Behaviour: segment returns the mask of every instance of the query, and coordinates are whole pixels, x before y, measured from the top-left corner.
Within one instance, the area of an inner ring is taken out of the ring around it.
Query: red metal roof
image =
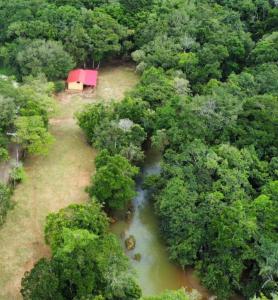
[[[94,70],[89,70],[77,69],[69,72],[68,78],[67,81],[68,83],[75,82],[80,82],[84,84],[85,85],[91,86],[95,86],[97,85],[98,71]]]

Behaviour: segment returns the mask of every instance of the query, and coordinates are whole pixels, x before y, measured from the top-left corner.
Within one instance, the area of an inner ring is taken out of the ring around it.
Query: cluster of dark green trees
[[[249,298],[262,293],[269,297],[278,291],[278,236],[277,232],[278,188],[278,91],[277,20],[277,9],[274,3],[267,1],[221,1],[217,4],[213,1],[166,1],[159,7],[154,7],[146,22],[138,25],[141,33],[135,36],[135,45],[139,48],[131,55],[138,64],[137,70],[143,72],[140,83],[122,102],[106,107],[102,105],[91,106],[78,116],[80,124],[95,147],[108,150],[111,155],[120,154],[136,165],[143,158],[140,149],[146,137],[152,139],[152,144],[163,152],[162,173],[158,176],[150,176],[145,183],[153,192],[156,211],[161,221],[162,234],[165,238],[171,259],[183,267],[194,266],[204,284],[222,299],[226,299],[236,292]],[[135,136],[131,130],[136,127],[141,135]]]
[[[143,19],[151,1],[131,1],[122,0],[118,1],[99,0],[83,1],[26,0],[22,1],[15,0],[8,1],[0,0],[0,19],[3,20],[0,25],[0,65],[7,70],[16,74],[19,79],[28,74],[36,75],[43,72],[51,80],[63,79],[69,70],[76,66],[97,66],[101,60],[114,55],[124,55],[129,53],[134,46],[134,29],[137,25],[137,18],[132,19],[133,13],[129,16],[129,11],[141,15]]]
[[[154,127],[143,126],[152,140],[163,152],[162,175],[149,178],[147,183],[154,191],[154,199],[157,213],[161,220],[162,232],[168,246],[170,258],[183,266],[195,266],[204,284],[221,298],[226,299],[235,291],[249,298],[261,292],[269,296],[278,290],[277,256],[278,252],[277,216],[278,202],[277,194],[278,128],[278,56],[277,21],[272,20],[278,15],[275,4],[268,1],[217,1],[221,6],[210,1],[191,2],[167,3],[143,25],[139,49],[132,56],[138,63],[138,69],[144,71],[140,84],[130,96],[147,103],[154,112]]]
[[[249,298],[262,293],[269,297],[278,291],[278,171],[278,13],[277,0],[203,0],[197,1],[173,0],[114,0],[82,0],[76,1],[52,0],[0,1],[0,66],[3,71],[14,73],[20,81],[27,75],[45,74],[48,80],[64,79],[68,70],[76,66],[97,66],[101,60],[116,56],[133,58],[142,77],[137,87],[121,102],[108,106],[101,104],[89,106],[78,115],[79,124],[84,130],[90,143],[100,151],[96,164],[97,171],[88,190],[93,202],[89,205],[68,208],[48,218],[46,226],[46,240],[52,250],[52,259],[40,261],[24,278],[22,292],[26,299],[67,299],[140,299],[140,291],[128,269],[128,263],[114,237],[107,233],[107,223],[98,203],[102,203],[106,209],[124,209],[134,195],[134,178],[138,172],[137,167],[144,158],[143,146],[148,139],[163,153],[161,175],[147,178],[146,184],[153,192],[155,207],[168,248],[170,258],[183,267],[194,266],[204,284],[222,299],[228,299],[235,291]],[[30,152],[42,152],[51,139],[46,131],[49,108],[49,89],[44,85],[43,94],[29,83],[18,88],[5,87],[2,81],[0,103],[1,157],[7,156],[4,145],[8,128],[16,128],[18,141]],[[178,293],[160,299],[180,299]],[[1,200],[7,198],[5,191],[0,193]]]
[[[121,102],[117,102],[107,107],[101,104],[88,106],[79,116],[79,122],[93,145],[103,145],[106,150],[100,153],[100,165],[97,159],[97,173],[89,190],[98,200],[112,208],[121,208],[131,199],[133,187],[130,163],[139,163],[128,156],[112,156],[115,163],[111,166],[111,157],[117,149],[118,153],[129,144],[130,150],[136,148],[132,145],[139,141],[143,145],[143,137],[150,137],[154,146],[159,148],[163,153],[162,172],[159,176],[150,176],[145,183],[153,191],[156,211],[160,218],[162,231],[167,243],[171,259],[184,267],[195,266],[204,284],[218,295],[222,299],[226,299],[236,291],[250,297],[262,292],[268,295],[277,291],[277,225],[278,193],[277,152],[277,128],[278,104],[277,97],[270,93],[258,95],[256,91],[240,85],[240,78],[250,76],[255,80],[259,73],[252,74],[246,71],[238,75],[232,74],[225,84],[215,80],[206,85],[207,94],[191,96],[187,81],[174,71],[168,72],[152,67],[145,71],[138,86]],[[142,128],[136,140],[130,133],[135,126]],[[122,175],[130,174],[125,180],[121,180]],[[126,124],[125,130],[118,124]],[[102,134],[98,134],[100,125]],[[138,144],[137,153],[141,152]]]
[[[271,0],[236,0],[228,1],[212,0],[190,1],[176,0],[172,1],[152,0],[147,1],[115,0],[68,1],[42,0],[6,1],[0,0],[0,19],[4,21],[0,25],[0,63],[2,67],[16,73],[19,78],[27,74],[37,75],[42,72],[51,80],[56,80],[65,77],[67,71],[75,66],[91,66],[99,64],[101,60],[114,56],[129,56],[131,52],[135,50],[133,57],[138,63],[138,70],[142,71],[150,65],[167,69],[178,69],[184,71],[190,81],[194,83],[193,91],[200,91],[202,85],[212,78],[220,79],[225,78],[232,72],[239,72],[247,65],[253,65],[266,60],[261,56],[267,56],[268,61],[273,59],[277,50],[262,54],[269,45],[275,44],[275,32],[277,28],[277,11],[276,2]],[[260,40],[257,48],[253,46]]]
[[[46,243],[50,246],[53,256],[49,259],[42,259],[38,262],[31,271],[26,273],[22,281],[22,288],[21,292],[24,299],[93,299],[97,300],[112,299],[139,299],[141,295],[141,290],[134,279],[134,274],[130,271],[130,267],[128,259],[123,252],[122,248],[117,238],[108,231],[108,219],[106,215],[102,210],[101,206],[92,200],[89,204],[81,205],[73,205],[61,210],[57,213],[50,214],[47,218],[45,228],[45,237]]]

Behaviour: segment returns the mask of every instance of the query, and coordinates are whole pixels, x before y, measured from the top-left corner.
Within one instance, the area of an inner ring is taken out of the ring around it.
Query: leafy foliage
[[[11,98],[7,98],[1,95],[0,96],[0,118],[1,130],[4,134],[6,130],[11,127],[13,123],[16,116],[16,106],[14,100]]]
[[[0,79],[0,104],[1,110],[0,117],[1,121],[0,126],[0,138],[1,156],[3,160],[8,159],[8,154],[7,149],[8,145],[11,140],[14,142],[22,145],[23,149],[32,154],[46,154],[53,140],[52,136],[48,133],[48,120],[55,110],[54,99],[53,101],[52,95],[54,87],[52,83],[48,82],[44,75],[40,75],[36,77],[29,76],[24,79],[24,83],[20,85],[11,78],[4,77],[3,79]]]
[[[65,78],[69,70],[71,70],[74,66],[73,61],[69,54],[64,51],[61,44],[53,41],[38,40],[34,40],[20,51],[18,53],[16,57],[16,61],[21,75],[31,75],[36,76],[39,74],[44,73],[48,79],[52,80],[56,80],[60,78]]]
[[[9,155],[8,150],[3,147],[0,147],[0,162],[4,162],[9,160]]]
[[[143,160],[144,155],[141,149],[141,146],[145,139],[146,135],[144,128],[140,125],[127,118],[123,117],[130,113],[121,111],[122,108],[126,110],[126,104],[115,104],[113,109],[102,104],[88,105],[84,110],[77,114],[78,121],[80,126],[85,132],[89,141],[91,141],[93,146],[100,150],[105,149],[112,155],[118,154],[118,153],[132,162],[139,162]],[[135,111],[137,113],[140,108]],[[135,120],[139,122],[141,120]]]
[[[256,46],[251,53],[251,58],[255,65],[256,64],[271,62],[277,62],[278,58],[278,32],[273,32],[272,34],[264,36],[256,45]]]
[[[48,79],[61,80],[72,66],[96,67],[102,60],[115,57],[132,57],[142,75],[140,82],[120,103],[90,105],[76,116],[91,145],[101,151],[96,161],[97,172],[87,191],[109,209],[123,209],[135,194],[134,178],[139,170],[131,164],[139,164],[144,158],[143,146],[150,140],[162,153],[162,173],[148,179],[161,225],[171,259],[183,266],[194,266],[200,275],[202,282],[222,299],[226,299],[235,292],[242,293],[247,299],[263,293],[262,298],[277,294],[277,183],[278,177],[277,112],[278,80],[277,51],[278,13],[276,1],[261,0],[145,1],[129,1],[85,0],[71,1],[57,0],[41,1],[0,1],[0,28],[0,66],[10,70],[22,81],[24,75],[39,75],[38,78],[29,78],[17,87],[12,79],[0,80],[0,158],[7,159],[8,132],[30,153],[45,153],[52,139],[48,132],[48,121],[53,111],[51,96],[54,86],[38,73],[44,73]],[[117,243],[112,236],[106,234],[107,223],[97,204],[93,202],[87,206],[74,206],[48,217],[46,229],[46,239],[53,249],[53,258],[39,262],[23,281],[23,294],[26,299],[80,299],[84,298],[109,299],[138,299],[141,291],[127,271],[128,265]],[[184,291],[168,292],[157,299],[184,299]]]
[[[50,245],[52,250],[54,252],[59,248],[62,243],[63,238],[62,236],[64,228],[73,229],[85,229],[97,235],[104,235],[108,230],[108,221],[106,215],[101,211],[101,207],[97,202],[93,202],[86,205],[80,205],[74,204],[67,207],[61,210],[57,213],[52,213],[48,215],[46,219],[45,232],[45,237],[46,243]]]
[[[4,184],[0,183],[0,227],[4,222],[8,211],[11,207],[11,192],[9,188],[10,187],[5,186]]]
[[[96,158],[96,167],[97,171],[96,175],[92,177],[92,185],[88,189],[90,196],[95,196],[98,201],[105,204],[108,207],[114,209],[122,209],[126,207],[126,206],[136,194],[134,190],[135,188],[134,176],[138,174],[138,168],[131,165],[128,160],[121,156],[120,155],[110,156],[107,151],[103,150]]]
[[[52,249],[53,255],[50,260],[43,259],[38,262],[31,271],[26,273],[22,281],[22,288],[21,292],[24,299],[50,299],[54,297],[58,299],[92,299],[97,296],[103,299],[139,299],[141,296],[141,291],[134,279],[132,272],[130,272],[128,259],[123,252],[121,246],[115,236],[107,233],[107,219],[97,203],[92,203],[88,205],[72,205],[67,208],[63,209],[58,213],[49,215],[45,229],[46,239],[50,244]]]
[[[191,298],[189,294],[184,291],[186,290],[180,289],[182,290],[172,291],[167,291],[158,296],[147,297],[143,297],[143,300],[187,300],[191,299]]]
[[[19,117],[15,122],[15,126],[17,131],[15,141],[22,145],[22,147],[26,150],[31,154],[47,154],[49,147],[53,142],[53,138],[47,131],[44,125],[42,118],[38,116],[31,116],[29,117],[25,116],[23,117]]]
[[[11,67],[16,71],[19,78],[25,75],[44,73],[51,80],[64,79],[68,70],[72,68],[76,65],[83,66],[87,64],[94,67],[94,62],[98,62],[108,56],[119,54],[122,49],[122,40],[127,39],[128,33],[127,28],[118,22],[118,17],[115,12],[123,14],[121,9],[116,3],[112,4],[105,0],[90,1],[86,0],[82,1],[57,1],[51,0],[44,2],[34,0],[20,4],[13,0],[9,3],[1,2],[1,20],[5,20],[0,38],[2,45],[0,59],[2,65]]]
[[[26,179],[26,175],[22,163],[18,163],[18,165],[13,168],[10,174],[10,179],[13,183],[14,188],[16,184],[22,182]]]
[[[46,259],[41,259],[36,263],[34,267],[30,272],[25,274],[25,276],[22,280],[22,284],[21,293],[24,299],[28,300],[35,299],[51,299],[55,298],[59,300],[64,299],[59,291],[59,279],[55,273],[54,264]]]
[[[155,15],[145,24],[141,28],[142,34],[139,36],[138,43],[141,48],[142,54],[137,60],[140,65],[162,67],[165,69],[180,68],[185,72],[187,77],[194,86],[194,90],[198,90],[201,85],[213,78],[217,79],[221,79],[231,72],[240,70],[242,62],[244,61],[252,46],[252,41],[249,36],[245,31],[238,15],[231,10],[219,6],[206,4],[206,0],[195,4],[184,2],[179,2],[171,4],[165,1],[161,8],[156,10]]]

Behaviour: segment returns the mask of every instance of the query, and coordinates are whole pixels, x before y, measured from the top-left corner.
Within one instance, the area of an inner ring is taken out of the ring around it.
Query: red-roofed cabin
[[[93,70],[76,69],[69,72],[68,79],[67,78],[68,89],[71,90],[77,90],[81,91],[87,86],[92,87],[96,87],[97,83],[98,75],[98,71],[94,70]]]

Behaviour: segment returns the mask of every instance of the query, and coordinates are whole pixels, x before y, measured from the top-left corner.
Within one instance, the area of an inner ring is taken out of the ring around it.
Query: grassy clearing
[[[22,299],[19,292],[21,279],[25,271],[30,269],[39,258],[49,254],[49,249],[45,246],[43,238],[43,228],[44,220],[47,214],[73,203],[86,201],[88,197],[84,190],[89,181],[94,168],[95,153],[85,140],[73,117],[75,111],[81,109],[84,104],[103,100],[108,101],[112,99],[118,100],[123,97],[124,92],[133,87],[137,81],[137,77],[129,65],[117,67],[106,67],[101,71],[98,89],[92,95],[68,94],[64,93],[58,96],[58,113],[51,121],[50,129],[56,139],[55,143],[47,157],[30,157],[25,163],[27,180],[16,189],[13,198],[16,204],[15,208],[9,213],[6,223],[0,230],[0,247],[1,251],[0,260],[0,300],[13,300]]]

